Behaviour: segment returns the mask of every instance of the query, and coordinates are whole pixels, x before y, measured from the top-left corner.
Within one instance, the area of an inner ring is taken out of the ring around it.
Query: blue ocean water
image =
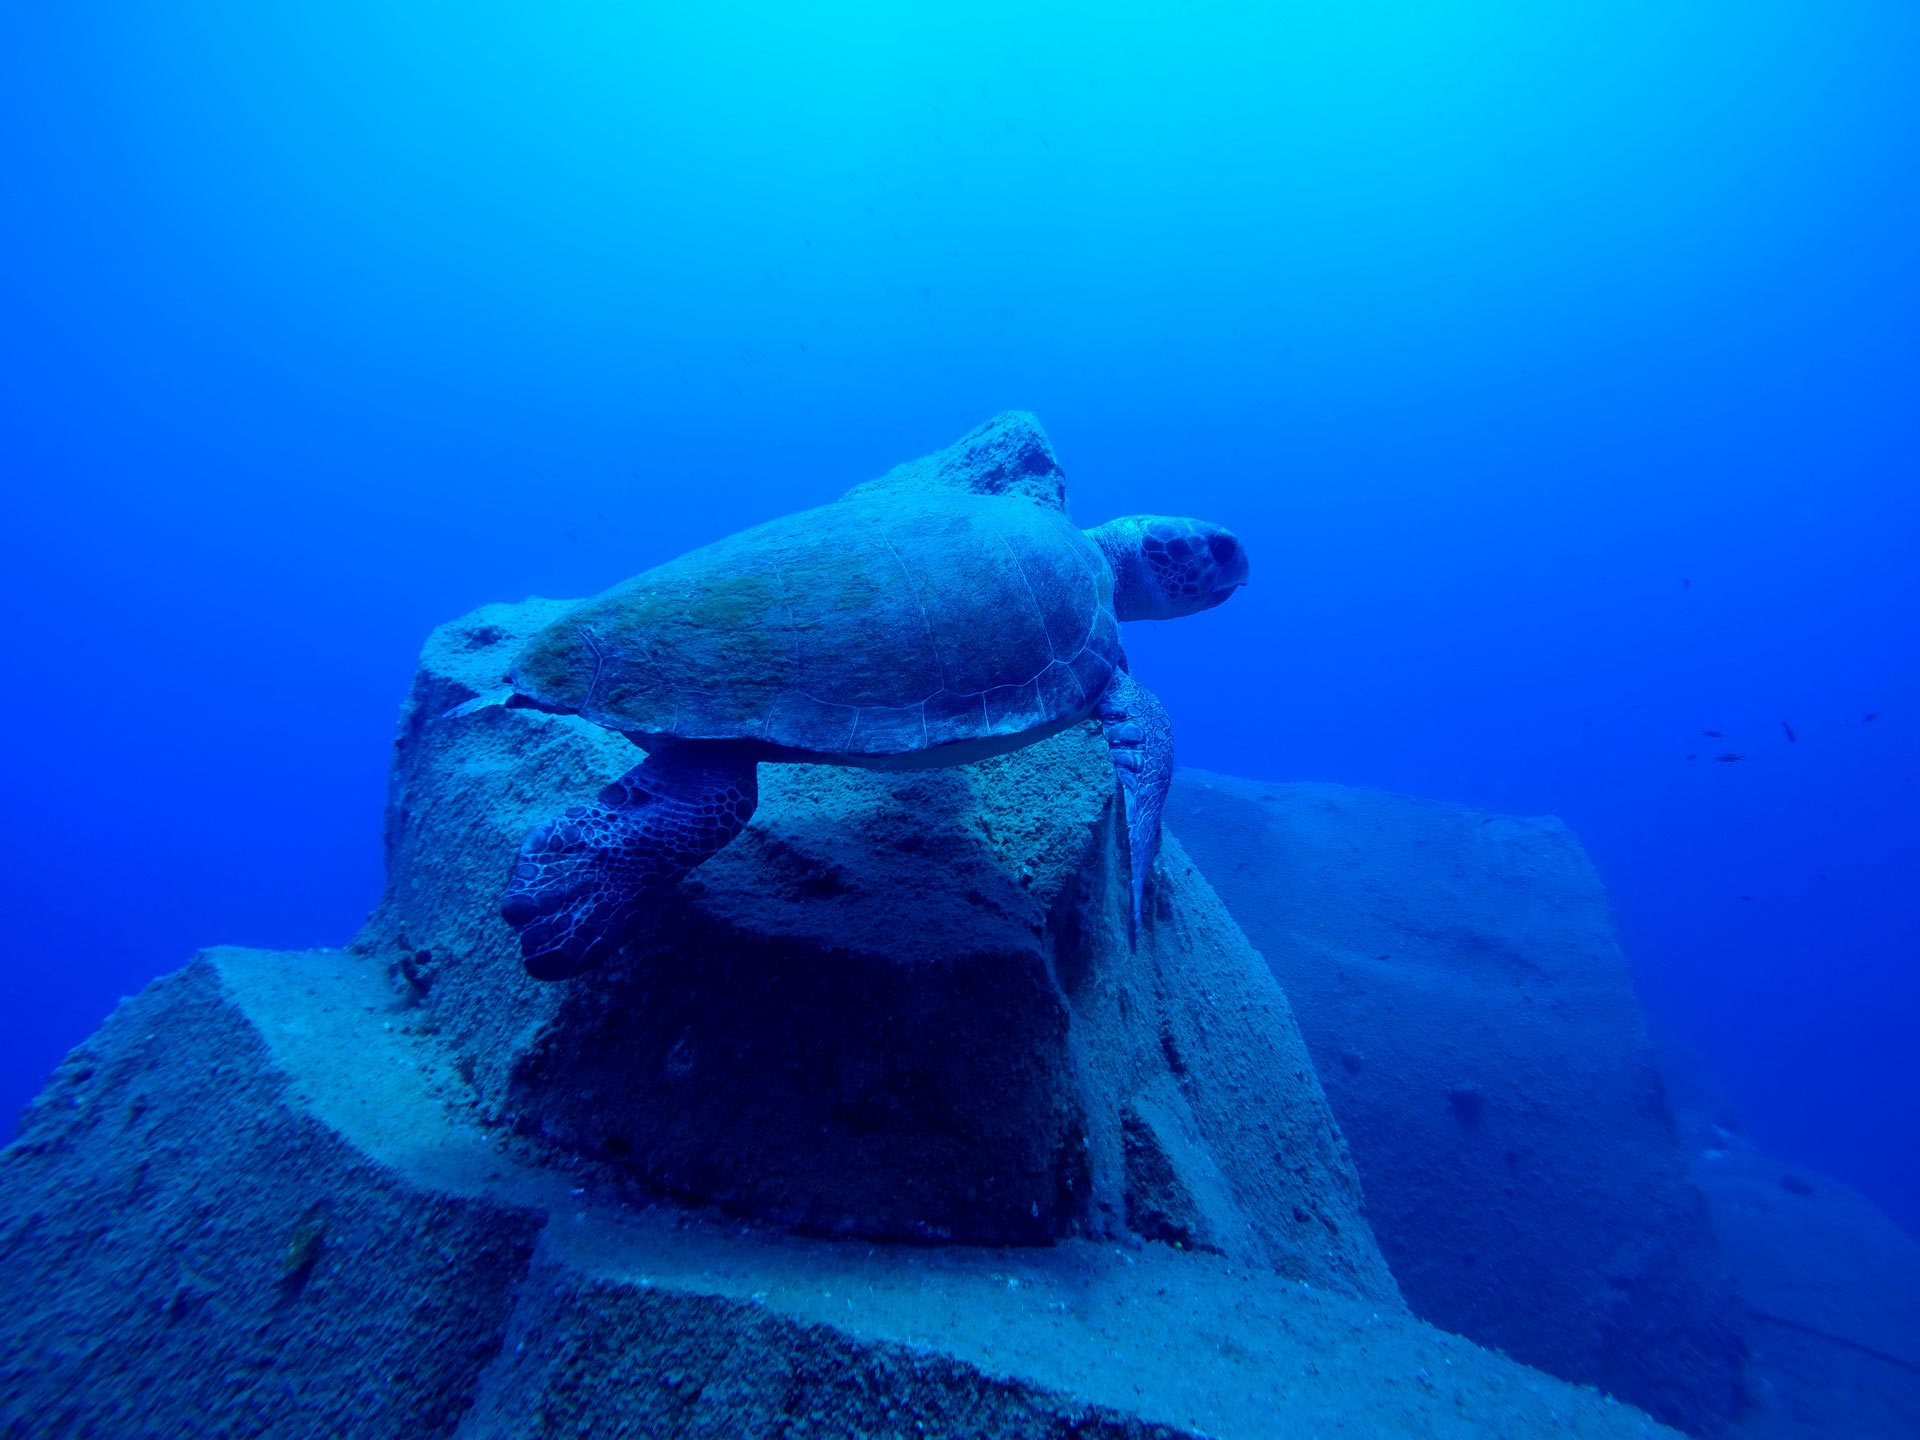
[[[1186,761],[1248,777],[1334,780],[1567,819],[1605,875],[1654,1022],[1705,1060],[1751,1133],[1782,1156],[1847,1180],[1920,1229],[1915,862],[1920,389],[1919,16],[1902,4],[1063,5],[1058,7],[126,5],[79,1],[0,15],[0,438],[15,696],[6,711],[9,956],[0,1008],[0,1110],[15,1111],[115,1000],[211,942],[340,944],[378,896],[381,793],[397,707],[427,629],[485,599],[584,594],[746,524],[819,502],[1014,405],[1038,412],[1066,465],[1080,523],[1138,510],[1200,514],[1233,525],[1254,554],[1254,585],[1216,613],[1129,634],[1134,667],[1167,701]]]

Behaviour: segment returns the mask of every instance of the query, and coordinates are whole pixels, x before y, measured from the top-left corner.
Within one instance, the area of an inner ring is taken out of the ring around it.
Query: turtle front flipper
[[[501,907],[502,918],[519,933],[525,967],[538,980],[566,979],[600,965],[624,942],[646,900],[666,890],[738,835],[758,804],[756,763],[726,744],[689,744],[660,749],[603,790],[595,801],[535,826],[521,845]]]
[[[1172,727],[1164,707],[1154,695],[1122,669],[1116,670],[1096,709],[1110,752],[1123,800],[1131,876],[1130,942],[1136,940],[1141,920],[1145,883],[1160,841],[1160,822],[1174,767]]]

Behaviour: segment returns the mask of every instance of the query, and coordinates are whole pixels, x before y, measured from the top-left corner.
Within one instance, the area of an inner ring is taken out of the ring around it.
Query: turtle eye
[[[1223,566],[1229,563],[1237,556],[1239,549],[1238,541],[1226,532],[1216,532],[1209,539],[1208,544],[1215,562]]]

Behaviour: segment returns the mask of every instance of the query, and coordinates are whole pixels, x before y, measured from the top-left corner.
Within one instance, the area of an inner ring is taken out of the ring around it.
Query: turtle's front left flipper
[[[1125,672],[1118,669],[1096,708],[1116,772],[1124,806],[1131,877],[1130,941],[1138,937],[1146,878],[1159,845],[1161,816],[1175,765],[1171,723],[1159,699]]]
[[[726,743],[694,743],[657,748],[640,764],[604,788],[597,799],[536,826],[522,842],[501,906],[502,917],[519,935],[525,967],[538,980],[566,979],[599,965],[621,946],[644,904],[664,892],[730,841],[750,819],[758,800],[756,766],[751,756]]]

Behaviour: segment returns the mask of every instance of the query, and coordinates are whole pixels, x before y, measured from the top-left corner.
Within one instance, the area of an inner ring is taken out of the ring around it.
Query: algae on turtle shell
[[[1248,579],[1246,551],[1225,527],[1190,519],[1132,515],[1083,532],[1068,522],[1057,461],[1033,417],[1010,413],[964,438],[942,463],[917,466],[920,483],[858,489],[832,504],[773,520],[666,562],[574,607],[530,639],[511,671],[511,703],[579,717],[628,737],[648,755],[598,794],[531,829],[514,860],[499,911],[519,935],[529,974],[556,981],[607,963],[682,879],[738,836],[758,805],[758,766],[765,762],[891,769],[962,765],[1038,742],[1083,719],[1100,723],[1124,803],[1130,864],[1129,935],[1138,930],[1173,759],[1172,726],[1157,698],[1129,672],[1120,643],[1120,621],[1192,615],[1220,604]],[[1006,488],[1008,466],[1024,477],[1053,476],[1050,489]]]

